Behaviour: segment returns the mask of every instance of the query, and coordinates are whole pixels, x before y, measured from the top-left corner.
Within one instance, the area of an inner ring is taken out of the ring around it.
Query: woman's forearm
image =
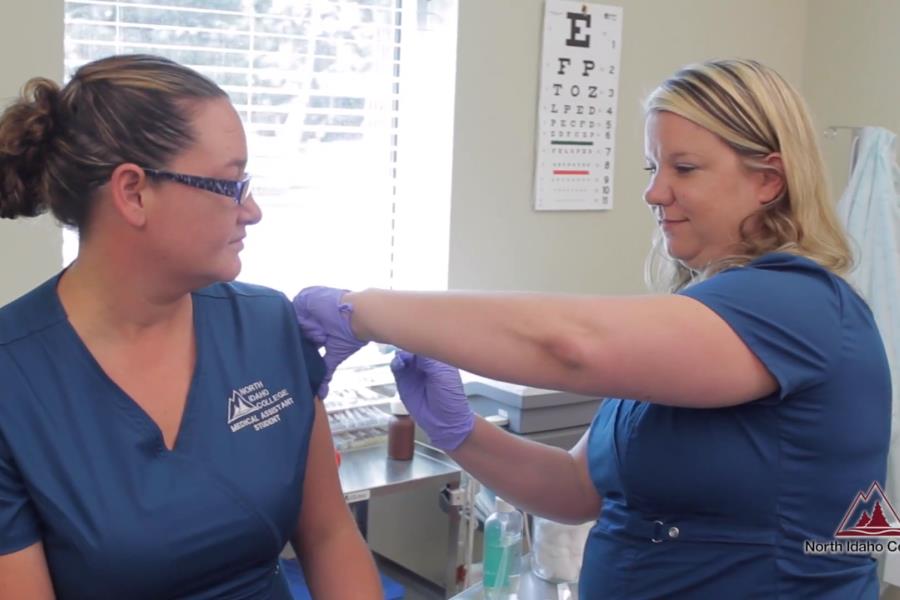
[[[524,439],[509,433],[479,418],[472,432],[463,444],[449,455],[466,471],[500,496],[525,511],[562,522],[580,523],[598,517],[601,501],[586,472],[571,454],[564,450]]]

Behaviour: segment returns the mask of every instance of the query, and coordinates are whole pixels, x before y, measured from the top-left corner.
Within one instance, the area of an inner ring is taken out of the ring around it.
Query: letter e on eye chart
[[[538,138],[535,168],[535,210],[606,210],[612,208],[614,154],[623,10],[619,7],[564,0],[546,0],[541,63],[541,77],[538,110]]]

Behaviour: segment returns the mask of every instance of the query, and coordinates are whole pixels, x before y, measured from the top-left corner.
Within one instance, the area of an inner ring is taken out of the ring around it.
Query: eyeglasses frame
[[[249,195],[251,177],[248,173],[240,180],[221,179],[185,174],[150,168],[142,167],[143,171],[150,176],[171,181],[231,198],[237,205],[241,205]]]

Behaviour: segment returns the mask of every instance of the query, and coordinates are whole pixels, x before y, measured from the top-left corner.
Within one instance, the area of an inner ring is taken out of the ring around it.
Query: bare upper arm
[[[581,372],[575,375],[584,391],[684,407],[709,408],[735,405],[763,397],[779,389],[776,380],[733,329],[715,312],[697,300],[678,295],[623,298],[605,298],[594,309],[602,320],[593,335],[582,336],[583,344],[579,349]]]
[[[300,517],[292,541],[298,556],[310,550],[312,545],[335,528],[346,528],[357,529],[344,499],[336,466],[335,454],[327,418],[322,402],[315,398],[315,417],[309,446],[303,492],[303,499]]]
[[[55,597],[42,543],[38,542],[24,549],[8,554],[0,555],[0,600],[19,600],[26,598],[33,600],[53,600]]]

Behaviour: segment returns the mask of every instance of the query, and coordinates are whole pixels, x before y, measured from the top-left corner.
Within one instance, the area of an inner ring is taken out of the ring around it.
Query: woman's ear
[[[767,167],[759,170],[758,172],[761,177],[758,192],[758,200],[762,205],[766,205],[778,199],[782,196],[786,186],[783,162],[780,153],[775,152],[768,155],[762,159],[762,163]]]
[[[113,171],[108,186],[112,197],[112,201],[117,213],[129,224],[135,227],[142,227],[146,219],[144,200],[142,196],[147,190],[148,179],[143,169],[132,163],[123,163]]]

